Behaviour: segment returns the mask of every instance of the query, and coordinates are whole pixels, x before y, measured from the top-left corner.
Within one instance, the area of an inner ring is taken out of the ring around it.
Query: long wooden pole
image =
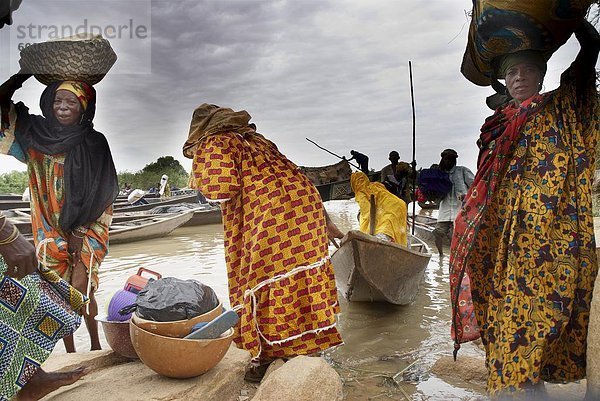
[[[412,167],[413,179],[412,192],[413,204],[412,211],[413,219],[411,233],[413,236],[415,232],[415,223],[414,218],[416,211],[416,149],[416,126],[414,94],[413,84],[412,69],[412,64],[409,60],[409,68],[410,88],[411,94],[412,116],[412,161],[411,163]]]
[[[369,228],[369,234],[371,235],[375,235],[376,219],[376,207],[375,198],[374,194],[370,194],[370,205]]]
[[[346,159],[343,157],[338,155],[323,147],[319,145],[315,142],[308,138],[304,138],[319,148],[323,150],[340,159]],[[360,170],[359,166],[353,163],[349,162],[348,162],[350,165]]]

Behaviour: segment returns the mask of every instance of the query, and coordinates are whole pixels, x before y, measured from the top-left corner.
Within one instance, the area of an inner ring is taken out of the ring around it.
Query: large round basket
[[[118,58],[107,40],[99,36],[86,36],[61,39],[34,44],[25,48],[21,52],[20,66],[26,71],[33,74],[37,80],[46,85],[56,81],[71,80],[84,81],[91,85],[98,83],[106,74]]]

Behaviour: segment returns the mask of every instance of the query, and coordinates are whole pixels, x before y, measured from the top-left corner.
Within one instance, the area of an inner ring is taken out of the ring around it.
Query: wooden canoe
[[[0,200],[0,210],[7,210],[14,209],[29,208],[30,206],[30,202],[28,201],[23,201],[19,198],[20,199]]]
[[[111,245],[162,237],[167,235],[177,228],[183,225],[193,217],[193,211],[183,213],[170,216],[162,216],[158,215],[154,217],[147,217],[111,225],[109,236],[109,242]]]
[[[213,224],[222,224],[222,216],[221,209],[217,207],[218,208],[203,209],[195,210],[191,219],[187,222],[182,225],[183,227],[194,226],[206,225]]]
[[[162,216],[144,217],[111,225],[109,233],[109,245],[120,244],[162,237],[166,236],[192,218],[193,212],[188,212],[174,215]],[[23,235],[34,245],[33,235],[31,233]]]
[[[149,213],[156,215],[160,215],[178,213],[189,211],[193,211],[194,213],[193,217],[182,226],[196,226],[214,224],[220,224],[222,221],[222,216],[220,206],[213,206],[210,204],[188,203],[179,203],[181,204],[159,206],[150,210]]]
[[[387,302],[399,305],[409,304],[415,299],[426,268],[431,256],[428,246],[424,242],[413,236],[409,235],[412,246],[408,247],[381,240],[373,236],[357,231],[349,231],[342,240],[340,248],[335,251],[331,258],[338,288],[349,301],[368,302]]]
[[[14,194],[0,194],[0,201],[7,201],[5,200],[14,201],[21,201],[22,199],[22,195]]]
[[[147,219],[166,218],[170,218],[185,213],[189,211],[193,212],[192,217],[181,225],[181,227],[196,226],[222,223],[222,216],[220,208],[207,205],[199,205],[198,207],[190,208],[175,212],[159,213],[155,213],[151,211],[133,212],[123,212],[114,214],[111,226],[111,243],[112,237],[113,229],[129,222]],[[32,234],[31,218],[29,213],[29,209],[13,209],[5,212],[10,222],[17,226],[18,230],[23,234]]]
[[[433,231],[437,223],[437,219],[433,217],[422,215],[416,215],[415,222],[415,236],[416,236],[427,243],[435,246],[435,237]],[[450,239],[446,237],[443,240],[443,246],[450,246]],[[412,228],[412,222],[409,216],[409,222],[408,226],[410,231]]]
[[[323,201],[349,199],[354,196],[350,182],[350,178],[352,171],[347,160],[343,160],[332,165],[317,167],[307,167],[299,166],[299,168],[311,181],[315,186],[319,192]],[[379,181],[380,177],[380,172],[373,172],[368,174],[371,181]]]
[[[123,206],[115,207],[114,210],[115,213],[122,212],[130,212],[147,211],[154,208],[158,206],[171,205],[179,203],[198,203],[198,199],[196,193],[191,195],[174,196],[162,201],[153,199],[149,199],[150,203],[144,205],[134,206]]]
[[[340,181],[349,180],[352,172],[349,162],[346,160],[340,160],[338,163],[331,165],[316,167],[311,167],[299,166],[300,170],[316,185],[325,184]]]
[[[333,182],[325,184],[315,185],[323,201],[336,200],[342,200],[351,199],[354,195],[351,186],[350,180],[344,180],[342,181]],[[369,174],[369,179],[372,181],[379,181],[380,172],[374,172]]]

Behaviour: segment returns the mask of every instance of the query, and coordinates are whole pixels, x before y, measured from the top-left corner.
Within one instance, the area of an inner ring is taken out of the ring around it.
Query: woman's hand
[[[36,271],[38,267],[38,262],[34,246],[20,234],[12,243],[4,245],[0,245],[0,253],[4,259],[7,265],[7,269],[6,274],[13,278],[20,279]],[[12,224],[7,223],[7,227],[9,224],[12,228]]]
[[[81,251],[83,244],[84,236],[78,233],[71,232],[69,236],[68,241],[68,245],[69,265],[73,267],[77,266],[81,259]]]
[[[18,73],[11,76],[10,78],[0,85],[0,99],[5,100],[10,100],[17,89],[21,88],[22,84],[28,79],[33,76],[22,68]]]
[[[88,295],[87,292],[88,275],[86,266],[81,261],[76,265],[74,265],[72,269],[71,276],[70,284],[82,294],[84,295]]]

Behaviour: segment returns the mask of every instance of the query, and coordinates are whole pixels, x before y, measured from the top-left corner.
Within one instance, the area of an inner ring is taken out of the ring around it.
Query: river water
[[[439,357],[451,354],[453,346],[450,336],[450,312],[447,255],[440,259],[437,252],[433,252],[416,300],[409,306],[396,306],[380,303],[349,303],[340,296],[341,313],[337,319],[345,344],[328,352],[325,356],[341,375],[347,400],[403,400],[470,400],[481,399],[481,389],[462,383],[451,385],[429,373],[430,368]],[[100,286],[97,295],[101,315],[105,313],[105,306],[112,296],[140,266],[160,272],[164,276],[173,276],[185,279],[196,279],[212,287],[224,304],[228,307],[226,271],[223,244],[223,228],[219,225],[180,228],[165,238],[112,246],[108,255],[101,267]],[[332,219],[343,232],[358,228],[356,202],[350,201],[326,201],[325,206]],[[77,350],[84,351],[90,348],[86,329],[83,324],[75,334]],[[461,354],[473,354],[479,351],[468,344],[461,349]],[[63,346],[58,343],[56,352],[64,352]],[[108,348],[101,332],[103,347]]]

